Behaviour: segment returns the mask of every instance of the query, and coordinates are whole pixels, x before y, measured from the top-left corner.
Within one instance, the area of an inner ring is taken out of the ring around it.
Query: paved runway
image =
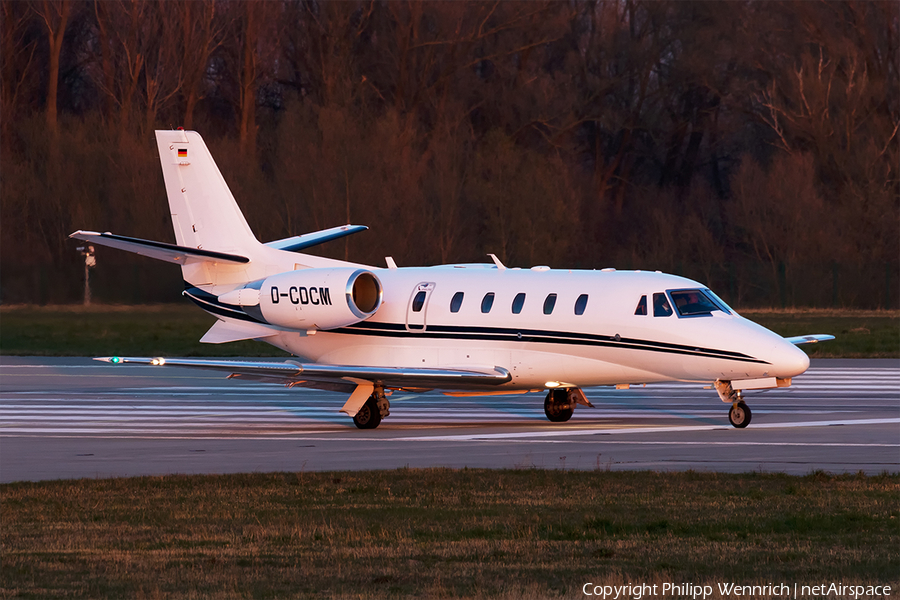
[[[454,398],[435,393],[412,395],[396,393],[391,397],[391,415],[374,431],[359,431],[346,416],[337,412],[346,398],[342,394],[226,380],[222,374],[183,369],[104,364],[80,358],[0,357],[0,481],[166,474],[373,469],[434,466],[512,468],[700,470],[738,472],[765,471],[805,474],[813,471],[878,473],[900,471],[900,360],[819,360],[789,388],[746,394],[754,416],[748,429],[738,431],[728,424],[727,409],[714,392],[693,384],[661,384],[627,390],[594,387],[585,391],[597,409],[578,407],[570,422],[552,425],[543,417],[543,394]]]

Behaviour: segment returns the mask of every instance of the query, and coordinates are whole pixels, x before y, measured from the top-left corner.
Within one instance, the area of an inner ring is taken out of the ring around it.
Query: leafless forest
[[[616,0],[498,2],[348,1],[4,1],[0,3],[2,30],[0,302],[78,302],[84,265],[67,234],[80,227],[173,242],[152,130],[182,126],[202,133],[261,242],[350,222],[369,225],[372,230],[321,247],[323,254],[380,265],[388,254],[401,265],[483,261],[490,251],[512,266],[655,268],[703,280],[737,306],[824,306],[897,307],[900,284],[900,38],[900,4],[891,1],[711,2]],[[173,300],[180,289],[180,271],[172,266],[101,248],[92,275],[95,300],[125,302]]]

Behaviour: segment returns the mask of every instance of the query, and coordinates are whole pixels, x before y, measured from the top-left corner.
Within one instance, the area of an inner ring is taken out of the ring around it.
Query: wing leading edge
[[[334,390],[355,389],[360,381],[377,382],[385,388],[397,388],[433,389],[448,388],[457,389],[472,386],[499,385],[509,382],[512,378],[508,370],[501,367],[489,367],[481,369],[440,369],[389,367],[373,367],[346,365],[307,364],[294,361],[268,362],[195,359],[174,359],[139,357],[101,357],[94,360],[117,364],[136,364],[156,366],[171,366],[212,370],[228,372],[230,377],[258,378],[291,386],[295,385]]]

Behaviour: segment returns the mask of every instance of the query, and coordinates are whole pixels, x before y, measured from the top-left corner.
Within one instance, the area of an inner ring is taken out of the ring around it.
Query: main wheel
[[[574,412],[574,403],[569,402],[568,397],[568,391],[564,389],[554,389],[549,391],[545,399],[544,408],[545,414],[549,421],[554,422],[566,422],[571,418]]]
[[[374,395],[369,397],[365,403],[353,418],[353,421],[357,428],[362,429],[373,429],[377,428],[381,421],[381,413],[378,407],[376,399]]]
[[[732,425],[737,428],[744,428],[748,426],[751,420],[752,414],[748,406],[742,401],[741,401],[733,405],[729,412],[729,420]]]

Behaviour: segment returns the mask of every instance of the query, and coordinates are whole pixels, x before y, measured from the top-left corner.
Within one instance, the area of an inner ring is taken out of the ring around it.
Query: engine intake
[[[329,330],[353,324],[366,319],[376,312],[382,303],[383,291],[380,281],[372,272],[361,269],[343,268],[318,268],[286,272],[266,278],[262,284],[259,296],[259,307],[265,321],[273,325],[294,329],[314,329]]]

